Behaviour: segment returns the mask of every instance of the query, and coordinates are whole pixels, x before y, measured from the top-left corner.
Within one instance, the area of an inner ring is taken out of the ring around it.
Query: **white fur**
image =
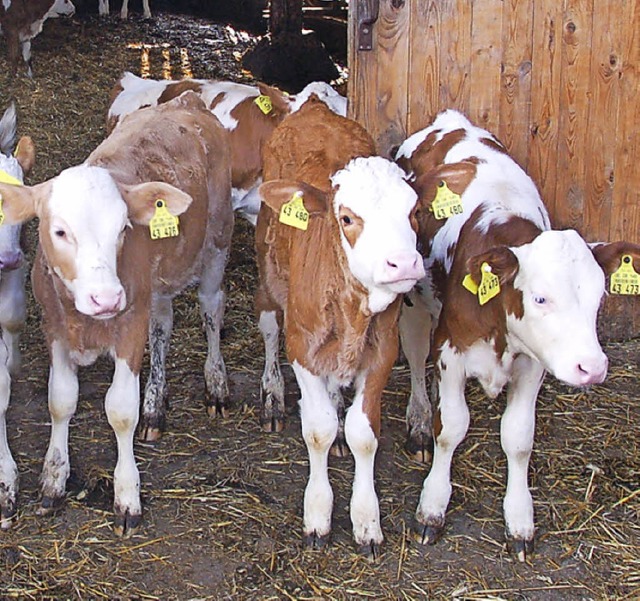
[[[110,11],[109,4],[109,0],[99,0],[99,15],[108,15]],[[150,4],[150,0],[143,0],[143,12],[144,18],[148,19],[151,18]],[[126,19],[128,16],[128,0],[123,0],[121,11],[120,15],[122,19]]]
[[[341,95],[332,87],[327,83],[318,81],[309,83],[297,94],[291,98],[291,112],[294,113],[307,101],[313,93],[330,108],[334,112],[339,115],[346,117],[347,109],[347,99]]]

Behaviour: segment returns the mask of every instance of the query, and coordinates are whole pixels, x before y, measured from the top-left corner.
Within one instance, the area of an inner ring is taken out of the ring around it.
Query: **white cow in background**
[[[99,0],[99,15],[109,15],[109,0]],[[151,15],[149,3],[149,0],[143,0],[143,13],[145,19],[150,19]],[[127,19],[128,15],[128,0],[123,0],[122,6],[121,10],[120,15],[122,19]]]

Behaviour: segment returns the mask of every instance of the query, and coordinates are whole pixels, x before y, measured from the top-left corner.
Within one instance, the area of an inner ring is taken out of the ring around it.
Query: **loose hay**
[[[409,388],[408,369],[398,364],[387,389],[377,475],[385,541],[382,557],[374,564],[353,553],[348,513],[352,460],[331,460],[330,476],[335,489],[334,541],[326,552],[305,552],[300,545],[302,501],[307,465],[295,404],[295,384],[288,370],[289,417],[283,434],[265,435],[258,424],[258,392],[262,351],[251,305],[256,276],[251,227],[239,220],[227,277],[228,299],[223,350],[231,379],[234,408],[231,419],[210,421],[203,407],[202,367],[206,350],[194,292],[186,293],[176,303],[175,331],[168,363],[171,405],[166,436],[156,445],[136,443],[136,455],[141,473],[144,523],[140,533],[129,540],[115,539],[110,528],[115,444],[101,407],[113,367],[105,360],[81,371],[81,400],[69,434],[72,471],[65,507],[51,519],[37,519],[38,477],[49,434],[46,400],[47,364],[36,305],[29,306],[22,376],[15,378],[8,423],[10,443],[21,474],[19,521],[12,531],[0,533],[0,597],[27,599],[425,599],[633,599],[640,595],[640,454],[638,438],[637,365],[639,341],[607,346],[612,366],[606,383],[583,392],[569,389],[548,378],[541,391],[531,475],[537,526],[537,554],[523,566],[504,552],[501,508],[506,464],[499,445],[499,416],[505,400],[487,401],[473,384],[468,387],[472,418],[469,436],[454,458],[453,493],[445,536],[435,547],[422,548],[407,532],[426,470],[404,454],[404,408]],[[38,162],[27,182],[35,183],[83,160],[102,138],[110,87],[124,69],[142,73],[141,50],[127,45],[148,44],[150,74],[159,77],[169,55],[174,77],[179,76],[187,53],[194,76],[247,80],[236,59],[253,42],[247,34],[205,21],[161,14],[153,22],[92,19],[48,22],[34,44],[35,80],[3,80],[0,110],[15,96],[19,110],[19,133],[33,135],[38,149]],[[35,224],[27,230],[29,257],[34,255]]]

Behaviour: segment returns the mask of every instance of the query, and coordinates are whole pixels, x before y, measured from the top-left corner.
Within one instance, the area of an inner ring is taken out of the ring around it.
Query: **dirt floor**
[[[158,444],[136,444],[136,455],[141,473],[144,522],[140,532],[128,540],[117,539],[111,531],[112,473],[115,462],[115,442],[104,415],[102,403],[112,369],[107,359],[81,371],[81,400],[70,430],[71,474],[66,505],[51,518],[37,518],[38,478],[49,435],[46,389],[48,363],[39,326],[39,310],[32,302],[23,342],[24,362],[21,375],[15,378],[8,420],[9,441],[21,474],[20,511],[14,529],[0,533],[0,598],[41,599],[528,599],[640,599],[640,405],[638,401],[638,341],[605,346],[612,366],[606,384],[585,391],[569,389],[548,378],[541,391],[531,477],[537,525],[536,554],[522,565],[505,552],[501,506],[506,465],[499,443],[499,420],[504,398],[489,403],[472,384],[468,389],[473,424],[453,463],[454,490],[444,538],[431,548],[415,543],[408,531],[427,469],[404,454],[404,412],[409,380],[407,367],[399,363],[385,392],[382,435],[377,462],[377,483],[385,541],[381,557],[373,563],[354,553],[348,514],[352,460],[331,458],[330,474],[335,494],[333,543],[325,551],[311,552],[301,547],[301,506],[308,464],[296,408],[296,388],[289,372],[289,420],[282,434],[264,434],[258,424],[258,392],[262,350],[252,310],[256,273],[250,227],[238,220],[234,249],[227,275],[228,299],[223,348],[232,384],[233,413],[227,420],[209,420],[202,405],[205,345],[193,292],[177,300],[174,341],[168,364],[171,402],[167,434]],[[27,183],[38,183],[83,160],[104,136],[104,119],[111,85],[125,68],[139,74],[148,67],[152,77],[161,77],[163,68],[178,79],[190,68],[193,76],[248,80],[237,59],[252,42],[249,36],[222,24],[161,14],[152,21],[89,18],[49,21],[33,45],[35,79],[8,80],[3,44],[0,48],[0,111],[15,97],[20,112],[19,133],[34,136],[39,160]],[[27,252],[31,258],[35,247],[33,223],[27,229]]]

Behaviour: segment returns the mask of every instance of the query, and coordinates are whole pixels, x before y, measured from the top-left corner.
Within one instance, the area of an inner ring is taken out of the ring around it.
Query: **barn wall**
[[[351,116],[365,125],[377,140],[381,153],[387,154],[406,137],[429,123],[440,110],[452,107],[464,111],[473,121],[495,133],[536,182],[549,209],[555,228],[576,227],[588,241],[625,239],[640,243],[640,0],[416,0],[379,0],[379,17],[373,27],[373,50],[358,50],[358,7],[372,4],[372,0],[351,2],[349,56],[350,75],[349,108]],[[612,340],[640,335],[640,298],[607,298],[601,331]]]

